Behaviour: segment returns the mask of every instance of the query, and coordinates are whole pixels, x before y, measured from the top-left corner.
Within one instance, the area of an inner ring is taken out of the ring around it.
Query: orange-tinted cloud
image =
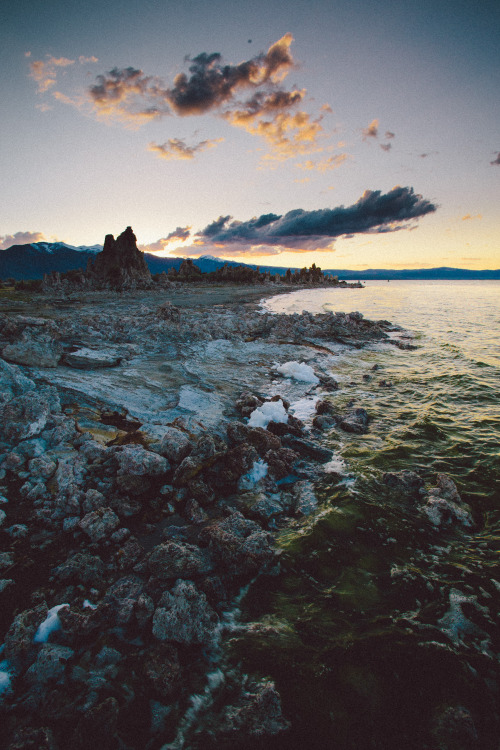
[[[464,221],[476,219],[482,219],[482,213],[481,215],[480,213],[475,215],[467,214],[462,217],[462,221]]]
[[[223,138],[202,141],[193,146],[188,146],[185,142],[180,139],[173,138],[162,144],[150,143],[147,149],[156,154],[159,158],[167,160],[190,160],[194,159],[195,155],[200,152],[215,147],[218,143],[223,142]]]
[[[12,235],[8,235],[0,236],[0,250],[4,250],[9,248],[14,245],[19,245],[28,244],[45,241],[44,233],[38,232],[23,232],[19,231]]]
[[[59,68],[63,68],[74,65],[75,61],[64,57],[56,58],[51,55],[47,55],[45,60],[37,60],[30,63],[30,77],[34,79],[38,84],[37,93],[45,93],[56,84],[57,71]]]
[[[362,134],[364,139],[370,138],[377,138],[378,134],[379,120],[375,118],[367,127],[362,130]]]
[[[148,252],[153,253],[162,251],[169,245],[175,242],[183,242],[189,239],[191,227],[178,227],[164,238],[162,238],[148,245],[141,245],[140,248],[143,252]]]
[[[352,158],[350,154],[345,153],[341,153],[326,158],[318,162],[315,162],[311,160],[294,165],[298,168],[306,170],[315,170],[321,173],[339,168],[343,163]]]

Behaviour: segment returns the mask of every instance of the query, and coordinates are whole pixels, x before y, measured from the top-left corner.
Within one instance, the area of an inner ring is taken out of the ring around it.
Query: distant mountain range
[[[0,279],[13,278],[17,280],[42,279],[45,274],[54,271],[64,272],[81,268],[85,269],[89,260],[102,250],[101,245],[75,247],[61,242],[52,243],[41,242],[23,245],[14,245],[6,250],[0,251]],[[391,269],[370,269],[362,271],[343,269],[323,269],[326,274],[337,275],[340,279],[351,280],[437,280],[441,279],[452,280],[500,280],[500,270],[475,270],[441,267],[440,268],[395,270]],[[160,257],[156,255],[145,253],[145,258],[152,274],[167,272],[172,267],[178,269],[184,259],[180,257]],[[207,255],[193,260],[203,273],[216,270],[226,264],[232,266],[248,266],[255,269],[256,265],[240,263],[232,261],[223,261],[212,256]],[[289,267],[265,266],[260,265],[258,269],[283,276]]]

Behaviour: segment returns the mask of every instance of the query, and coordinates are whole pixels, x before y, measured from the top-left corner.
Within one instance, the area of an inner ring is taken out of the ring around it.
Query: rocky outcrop
[[[87,270],[87,275],[91,281],[94,288],[123,289],[143,288],[152,286],[152,277],[143,255],[137,247],[137,241],[131,227],[127,228],[115,241],[113,235],[106,235],[103,250],[96,257],[94,261],[90,261]]]

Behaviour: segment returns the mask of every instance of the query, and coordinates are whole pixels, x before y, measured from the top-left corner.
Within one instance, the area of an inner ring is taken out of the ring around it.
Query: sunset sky
[[[0,8],[2,113],[0,124],[0,248],[38,240],[59,240],[74,245],[102,244],[106,233],[117,235],[131,224],[143,250],[183,256],[209,255],[267,265],[362,269],[449,266],[477,269],[500,268],[500,7],[498,0],[418,0],[286,0],[256,0],[247,4],[218,0],[78,0],[5,0]]]

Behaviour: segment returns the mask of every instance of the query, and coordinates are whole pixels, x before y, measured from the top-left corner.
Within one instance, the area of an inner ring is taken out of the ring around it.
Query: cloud
[[[143,252],[148,252],[153,253],[162,251],[170,244],[174,242],[185,242],[190,236],[191,227],[187,227],[178,227],[164,238],[162,238],[148,245],[141,245],[140,248]]]
[[[497,154],[496,158],[492,161],[489,163],[492,165],[500,165],[500,152],[494,152]]]
[[[390,131],[386,131],[384,136],[386,140],[390,140],[394,138],[396,134]]]
[[[342,165],[346,161],[352,158],[351,154],[341,153],[326,158],[318,162],[314,162],[311,160],[294,165],[298,168],[306,170],[316,170],[322,173],[336,169]]]
[[[78,59],[79,63],[81,64],[96,63],[99,61],[97,57],[93,56],[85,57],[87,56],[80,55]]]
[[[372,138],[377,138],[378,134],[379,120],[375,118],[367,127],[362,130],[363,139]]]
[[[464,221],[476,219],[482,219],[482,214],[473,215],[469,214],[467,214],[462,217],[462,221]]]
[[[381,149],[387,152],[391,150],[392,146],[391,142],[386,144],[379,144]]]
[[[97,114],[101,117],[120,120],[130,124],[140,124],[145,121],[162,117],[170,113],[170,109],[167,101],[167,92],[159,78],[145,75],[142,70],[131,67],[121,69],[114,68],[106,74],[98,75],[96,79],[97,83],[91,86],[88,91],[92,103]]]
[[[150,143],[147,150],[155,153],[159,158],[167,160],[192,160],[197,153],[214,147],[219,143],[225,140],[222,138],[202,141],[193,146],[189,146],[180,139],[173,138],[162,144]]]
[[[417,219],[436,210],[436,206],[414,192],[412,188],[399,186],[384,194],[379,191],[367,190],[355,204],[347,207],[328,208],[311,211],[295,209],[282,216],[271,214],[255,217],[245,222],[233,220],[231,216],[221,216],[196,235],[194,247],[208,246],[212,254],[232,255],[250,253],[257,254],[277,254],[285,249],[296,252],[331,250],[333,240],[338,237],[363,233],[385,233],[411,227]]]
[[[51,55],[46,55],[47,60],[37,60],[30,63],[30,77],[34,79],[38,84],[37,93],[45,93],[56,84],[57,72],[59,68],[63,68],[74,65],[75,61],[64,57],[56,58]]]
[[[14,245],[29,244],[46,240],[42,232],[17,232],[13,235],[8,235],[0,236],[0,250],[4,250],[9,248]]]

